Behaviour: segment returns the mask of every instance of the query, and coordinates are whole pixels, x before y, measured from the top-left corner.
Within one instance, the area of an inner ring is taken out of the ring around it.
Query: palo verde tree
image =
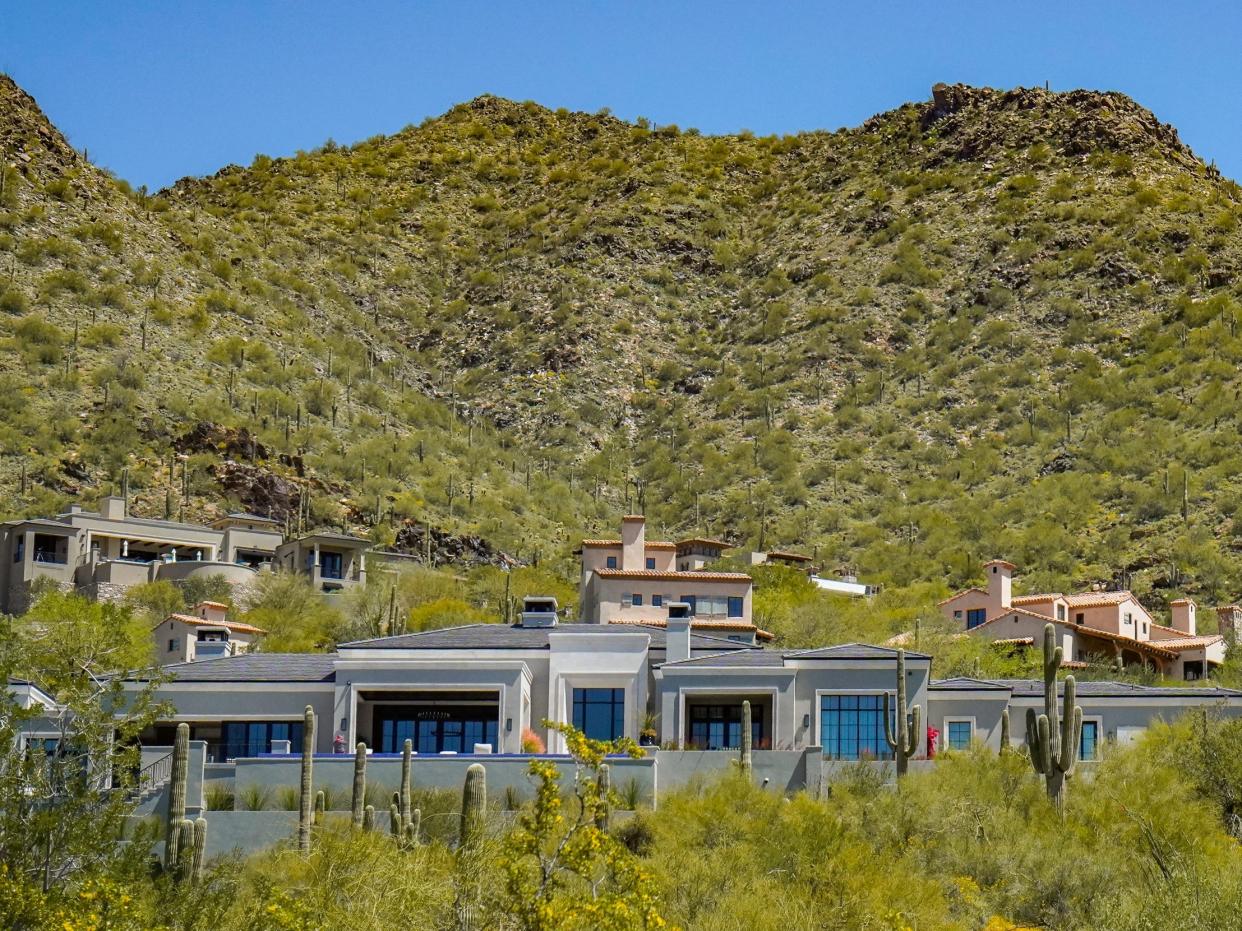
[[[628,737],[609,742],[591,740],[570,726],[545,720],[543,726],[562,734],[575,766],[575,779],[566,799],[563,795],[557,764],[541,758],[530,761],[528,773],[538,786],[532,807],[524,810],[504,844],[501,858],[505,876],[503,911],[521,928],[536,931],[565,928],[625,929],[665,927],[648,872],[620,842],[600,826],[608,822],[605,789],[611,782],[598,776],[607,754],[621,753],[639,759],[644,752]]]

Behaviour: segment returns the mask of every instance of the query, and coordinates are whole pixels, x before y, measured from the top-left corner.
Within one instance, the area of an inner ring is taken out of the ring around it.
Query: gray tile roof
[[[933,680],[928,687],[930,691],[947,690],[962,691],[966,690],[983,691],[1007,691],[1009,686],[997,681],[984,680],[967,677],[954,677],[949,679]]]
[[[895,660],[898,649],[857,643],[847,643],[838,645],[795,651],[786,651],[785,656],[792,659],[836,659]],[[906,650],[905,655],[908,659],[931,659],[928,654]]]
[[[338,649],[483,649],[548,649],[548,634],[556,632],[584,633],[604,636],[641,632],[651,636],[651,650],[664,651],[666,644],[666,632],[663,628],[640,625],[617,625],[574,623],[563,623],[551,628],[539,628],[481,623],[340,644]],[[755,650],[754,645],[696,633],[691,635],[691,650]]]
[[[335,680],[334,664],[337,658],[335,654],[288,653],[248,653],[235,656],[168,665],[162,671],[178,682],[331,682]]]
[[[1216,687],[1201,688],[1172,686],[1148,686],[1118,681],[1080,681],[1075,683],[1079,697],[1124,697],[1147,698],[1193,697],[1211,701],[1227,698],[1242,698],[1242,691]],[[1012,687],[1013,697],[1041,697],[1045,694],[1043,680],[1027,679],[1005,680],[994,680],[997,684]],[[1058,684],[1058,694],[1063,694],[1063,679]]]
[[[784,666],[784,655],[778,651],[759,649],[737,650],[726,653],[715,653],[674,662],[659,664],[659,668],[665,669],[698,668],[751,668],[772,667],[779,668]]]

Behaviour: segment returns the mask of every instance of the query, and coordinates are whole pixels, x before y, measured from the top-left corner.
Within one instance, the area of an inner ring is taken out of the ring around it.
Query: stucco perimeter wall
[[[411,782],[416,789],[442,789],[460,791],[469,765],[478,761],[486,767],[489,798],[500,798],[508,787],[513,787],[523,801],[534,796],[534,786],[527,774],[532,757],[519,755],[412,756]],[[274,791],[284,787],[297,787],[300,783],[300,755],[238,759],[235,764],[234,791],[239,800],[250,786],[262,786]],[[643,805],[654,805],[657,781],[655,760],[650,757],[636,760],[623,757],[609,758],[612,786],[619,791],[625,790],[631,781],[636,782]],[[313,782],[316,789],[331,788],[333,796],[347,806],[352,792],[354,758],[352,754],[314,757]],[[401,757],[397,755],[369,756],[365,775],[368,785],[384,787],[383,798],[399,787],[401,779]],[[574,765],[569,757],[544,757],[554,761],[560,769],[562,786],[571,787],[574,779]]]
[[[713,780],[738,769],[739,753],[734,751],[690,750],[659,750],[654,752],[659,792],[663,794],[680,789],[696,780]],[[807,787],[807,757],[812,754],[808,751],[757,750],[752,752],[752,771],[754,782],[777,792],[791,793]],[[815,748],[814,757],[818,762],[818,748]]]

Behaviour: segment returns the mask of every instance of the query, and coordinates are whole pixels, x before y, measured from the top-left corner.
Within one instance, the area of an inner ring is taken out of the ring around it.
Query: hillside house
[[[1223,634],[1197,634],[1197,605],[1185,597],[1172,602],[1170,625],[1160,624],[1130,591],[1092,591],[1074,594],[1048,593],[1014,595],[1012,589],[1013,563],[998,559],[983,564],[987,588],[973,587],[957,593],[939,604],[941,611],[968,632],[1019,649],[1035,644],[1049,620],[1055,625],[1069,667],[1080,666],[1092,660],[1152,667],[1164,676],[1189,681],[1203,678],[1224,661],[1227,645]],[[1231,619],[1242,612],[1230,606],[1220,609],[1221,617]]]
[[[772,638],[770,634],[755,627],[752,618],[753,579],[745,573],[712,571],[702,568],[715,550],[716,541],[688,540],[677,543],[646,540],[644,517],[633,515],[623,517],[621,539],[583,539],[581,546],[580,612],[583,624],[627,624],[664,626],[670,603],[686,604],[696,632],[711,632],[742,643]],[[679,552],[684,553],[683,565],[695,565],[700,568],[678,569]]]
[[[159,665],[167,665],[237,655],[249,652],[253,645],[266,631],[251,625],[227,620],[228,605],[212,601],[202,601],[195,606],[193,614],[172,613],[152,630]]]

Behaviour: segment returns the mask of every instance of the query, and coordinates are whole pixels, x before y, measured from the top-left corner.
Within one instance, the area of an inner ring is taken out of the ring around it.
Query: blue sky
[[[527,3],[249,2],[97,2],[6,0],[0,15],[0,66],[30,92],[75,146],[131,182],[157,188],[187,174],[208,174],[231,162],[248,164],[256,153],[281,155],[318,145],[330,136],[341,143],[390,132],[485,92],[591,112],[607,105],[616,115],[724,133],[746,128],[761,134],[848,126],[909,100],[927,99],[931,84],[943,80],[1006,87],[1050,83],[1055,90],[1084,87],[1125,91],[1181,131],[1182,138],[1233,178],[1242,178],[1242,6],[1204,2],[925,2],[783,3],[563,2],[534,0]]]

